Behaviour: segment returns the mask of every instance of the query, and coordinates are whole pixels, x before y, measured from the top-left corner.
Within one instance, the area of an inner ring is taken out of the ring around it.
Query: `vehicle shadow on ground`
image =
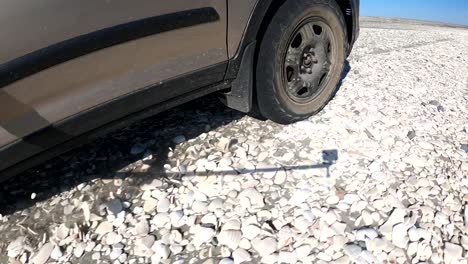
[[[13,178],[2,184],[0,188],[0,214],[6,215],[28,208],[34,204],[48,199],[53,196],[67,191],[83,183],[88,183],[96,179],[122,179],[132,176],[132,169],[141,166],[141,162],[133,166],[131,165],[145,157],[145,163],[149,163],[154,168],[163,168],[169,154],[175,147],[174,136],[183,135],[188,140],[198,137],[200,134],[214,130],[220,126],[226,125],[243,117],[242,113],[232,110],[224,106],[215,95],[201,98],[111,133],[91,143],[67,153]],[[32,194],[36,196],[34,200],[30,199]]]
[[[109,134],[89,144],[62,155],[15,177],[5,182],[0,185],[0,214],[4,216],[19,212],[23,215],[31,214],[30,208],[34,205],[71,190],[76,187],[92,189],[96,187],[95,191],[102,194],[116,191],[119,187],[118,182],[126,179],[131,186],[126,185],[121,195],[130,200],[139,194],[141,185],[156,178],[176,179],[183,176],[179,173],[169,173],[165,168],[177,145],[173,140],[176,136],[183,135],[187,141],[196,138],[201,135],[236,122],[246,115],[230,109],[223,105],[215,94],[188,103]],[[297,170],[326,169],[328,177],[330,166],[338,160],[338,152],[334,150],[322,150],[323,162],[319,164],[305,165],[288,165],[280,166],[287,170]],[[252,169],[251,170],[239,169],[216,171],[216,175],[236,175],[242,173],[264,173],[278,170],[278,167]],[[345,67],[340,84],[350,70],[349,62],[346,62]],[[145,163],[151,166],[149,171],[140,171]],[[269,125],[282,127],[269,121],[258,122],[269,122]],[[197,175],[213,175],[197,172]],[[70,196],[79,196],[74,193]]]

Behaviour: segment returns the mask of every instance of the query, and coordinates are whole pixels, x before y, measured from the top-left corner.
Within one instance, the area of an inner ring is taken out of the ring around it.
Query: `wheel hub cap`
[[[303,62],[303,66],[309,68],[312,64],[316,64],[318,61],[314,54],[311,52],[305,52],[303,56],[304,58]]]

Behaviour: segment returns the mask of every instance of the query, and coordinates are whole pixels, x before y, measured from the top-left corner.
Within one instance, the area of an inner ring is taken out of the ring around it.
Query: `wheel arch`
[[[258,0],[251,15],[237,52],[229,64],[225,78],[226,80],[235,79],[239,70],[243,56],[246,47],[255,42],[260,43],[271,19],[283,2],[292,0]],[[358,21],[359,17],[359,0],[334,0],[339,5],[345,19],[348,38],[348,55],[350,51],[357,36],[359,31]],[[257,56],[257,50],[254,55]]]

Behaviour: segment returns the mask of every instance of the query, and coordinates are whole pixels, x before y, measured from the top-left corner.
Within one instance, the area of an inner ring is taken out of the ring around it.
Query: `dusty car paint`
[[[258,4],[259,0],[246,0],[242,1],[236,0],[228,0],[228,16],[229,20],[228,27],[228,52],[229,58],[233,58],[238,51],[240,44],[242,38],[246,29],[248,23],[253,13],[254,7]]]
[[[28,56],[31,52],[85,33],[148,16],[160,16],[183,10],[206,7],[212,7],[219,18],[214,21],[175,29],[126,42],[65,61],[2,87],[4,105],[10,105],[10,111],[0,114],[2,129],[17,137],[22,137],[87,109],[153,84],[202,68],[227,60],[225,27],[226,23],[226,2],[221,0],[173,1],[168,5],[166,1],[143,1],[139,6],[125,0],[112,3],[105,1],[87,2],[83,5],[75,1],[62,1],[48,0],[48,3],[35,4],[26,7],[25,1],[7,1],[6,6],[10,8],[9,13],[4,16],[11,17],[16,11],[16,17],[23,17],[29,15],[34,18],[28,22],[41,24],[37,31],[20,33],[18,37],[8,39],[1,50],[0,57],[4,62],[17,56]],[[51,18],[51,9],[70,11],[63,23],[57,23],[57,17]],[[9,23],[19,28],[27,26],[25,21],[17,19]],[[0,28],[0,32],[5,36],[11,31]],[[107,15],[101,16],[96,15],[99,10]],[[15,46],[11,39],[17,40],[20,44]],[[28,66],[35,62],[26,62]],[[24,105],[29,109],[25,112]]]

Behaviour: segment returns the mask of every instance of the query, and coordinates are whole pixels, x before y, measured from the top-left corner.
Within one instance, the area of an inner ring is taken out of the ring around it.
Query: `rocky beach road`
[[[364,18],[359,40],[349,58],[340,88],[335,97],[323,111],[310,119],[286,126],[254,118],[226,108],[213,96],[205,97],[120,130],[40,166],[0,185],[0,263],[235,263],[468,263],[468,29],[400,20]]]

